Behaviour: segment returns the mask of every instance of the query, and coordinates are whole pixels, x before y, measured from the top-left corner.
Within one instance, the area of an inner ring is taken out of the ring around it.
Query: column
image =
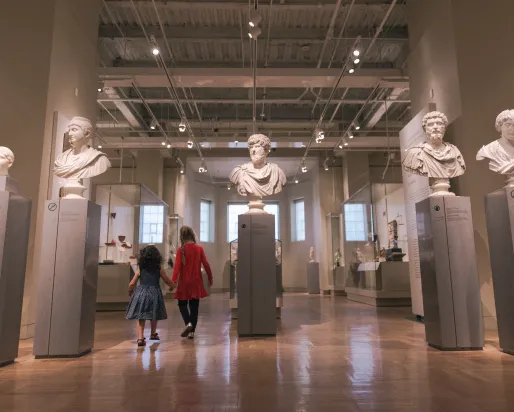
[[[159,151],[150,151],[140,150],[137,154],[136,161],[135,182],[143,184],[160,198],[163,199],[163,159]]]
[[[514,64],[514,56],[510,52],[514,31],[512,20],[514,13],[514,2],[510,0],[495,0],[494,7],[471,7],[468,0],[410,0],[407,7],[411,50],[409,61],[409,72],[411,87],[412,113],[417,113],[430,102],[435,103],[438,110],[446,113],[451,123],[446,139],[459,147],[468,166],[465,175],[452,180],[452,188],[459,196],[470,196],[471,201],[484,321],[486,328],[496,328],[494,301],[491,276],[484,204],[484,195],[504,186],[503,179],[488,170],[487,162],[476,162],[475,157],[480,147],[498,138],[494,125],[496,115],[506,108],[514,108],[514,82],[512,78],[512,68]]]
[[[51,194],[51,174],[55,144],[53,125],[55,111],[68,118],[77,115],[96,120],[97,70],[97,41],[98,23],[101,0],[56,0],[50,1],[29,0],[22,2],[4,2],[1,7],[0,20],[0,48],[6,57],[0,60],[0,85],[2,104],[0,119],[2,126],[1,144],[11,148],[17,158],[11,172],[12,177],[19,181],[20,193],[33,201],[21,334],[22,338],[32,336],[34,327],[34,298],[37,294],[32,287],[36,284],[38,255],[41,244],[41,234],[44,203]]]

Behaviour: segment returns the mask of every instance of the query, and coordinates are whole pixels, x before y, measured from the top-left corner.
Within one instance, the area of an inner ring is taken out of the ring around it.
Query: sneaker
[[[181,337],[187,337],[192,330],[193,328],[191,323],[188,323],[186,326],[186,327],[181,334]]]
[[[194,339],[194,337],[195,333],[193,332],[189,332],[188,337],[188,339]]]

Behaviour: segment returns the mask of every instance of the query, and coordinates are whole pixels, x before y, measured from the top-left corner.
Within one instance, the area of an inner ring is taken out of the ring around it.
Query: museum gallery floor
[[[379,412],[432,411],[501,412],[514,411],[514,357],[499,353],[495,336],[489,336],[483,352],[441,352],[428,347],[424,341],[424,326],[410,319],[410,308],[376,308],[337,298],[287,294],[277,338],[238,339],[235,324],[231,324],[228,297],[216,294],[202,302],[200,325],[195,341],[182,340],[178,337],[181,324],[173,301],[169,303],[170,319],[162,323],[162,343],[151,344],[139,351],[134,344],[134,324],[123,319],[123,313],[99,313],[97,319],[95,352],[80,359],[33,360],[28,341],[22,342],[19,361],[0,370],[0,408],[1,412],[20,411],[182,411],[318,411]]]

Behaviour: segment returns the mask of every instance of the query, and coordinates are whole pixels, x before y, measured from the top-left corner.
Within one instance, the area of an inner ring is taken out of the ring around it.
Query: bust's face
[[[502,124],[501,129],[501,136],[506,139],[509,140],[510,143],[514,144],[514,118],[513,120],[512,118],[507,120]]]
[[[429,142],[434,144],[438,144],[442,143],[443,139],[446,129],[446,127],[442,119],[433,117],[435,118],[429,118],[425,127],[425,131],[427,138]]]
[[[76,148],[80,148],[85,145],[88,141],[89,137],[89,133],[87,133],[79,126],[71,123],[68,127],[69,142],[71,147],[74,149]]]
[[[259,143],[255,143],[250,145],[249,149],[250,155],[251,160],[254,165],[261,165],[265,163],[267,154],[265,148]]]

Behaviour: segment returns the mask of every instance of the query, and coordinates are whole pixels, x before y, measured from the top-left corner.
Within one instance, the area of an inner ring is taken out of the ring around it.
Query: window
[[[211,217],[213,213],[212,208],[212,202],[208,200],[204,200],[202,199],[200,203],[200,242],[212,242],[214,238],[213,233],[213,226]]]
[[[230,242],[238,238],[238,216],[247,212],[248,210],[247,204],[243,203],[227,203],[227,242]],[[265,204],[264,210],[269,213],[275,215],[275,238],[278,239],[280,234],[279,231],[279,204],[275,202],[264,202]]]
[[[141,211],[140,226],[142,229],[139,238],[139,242],[143,244],[158,244],[163,243],[164,215],[164,205],[141,205]]]
[[[292,237],[293,241],[305,241],[306,234],[305,233],[305,204],[304,199],[298,199],[293,201],[292,214],[293,219],[292,226]]]
[[[367,241],[367,231],[366,208],[365,204],[344,204],[344,215],[345,233],[346,241]]]

